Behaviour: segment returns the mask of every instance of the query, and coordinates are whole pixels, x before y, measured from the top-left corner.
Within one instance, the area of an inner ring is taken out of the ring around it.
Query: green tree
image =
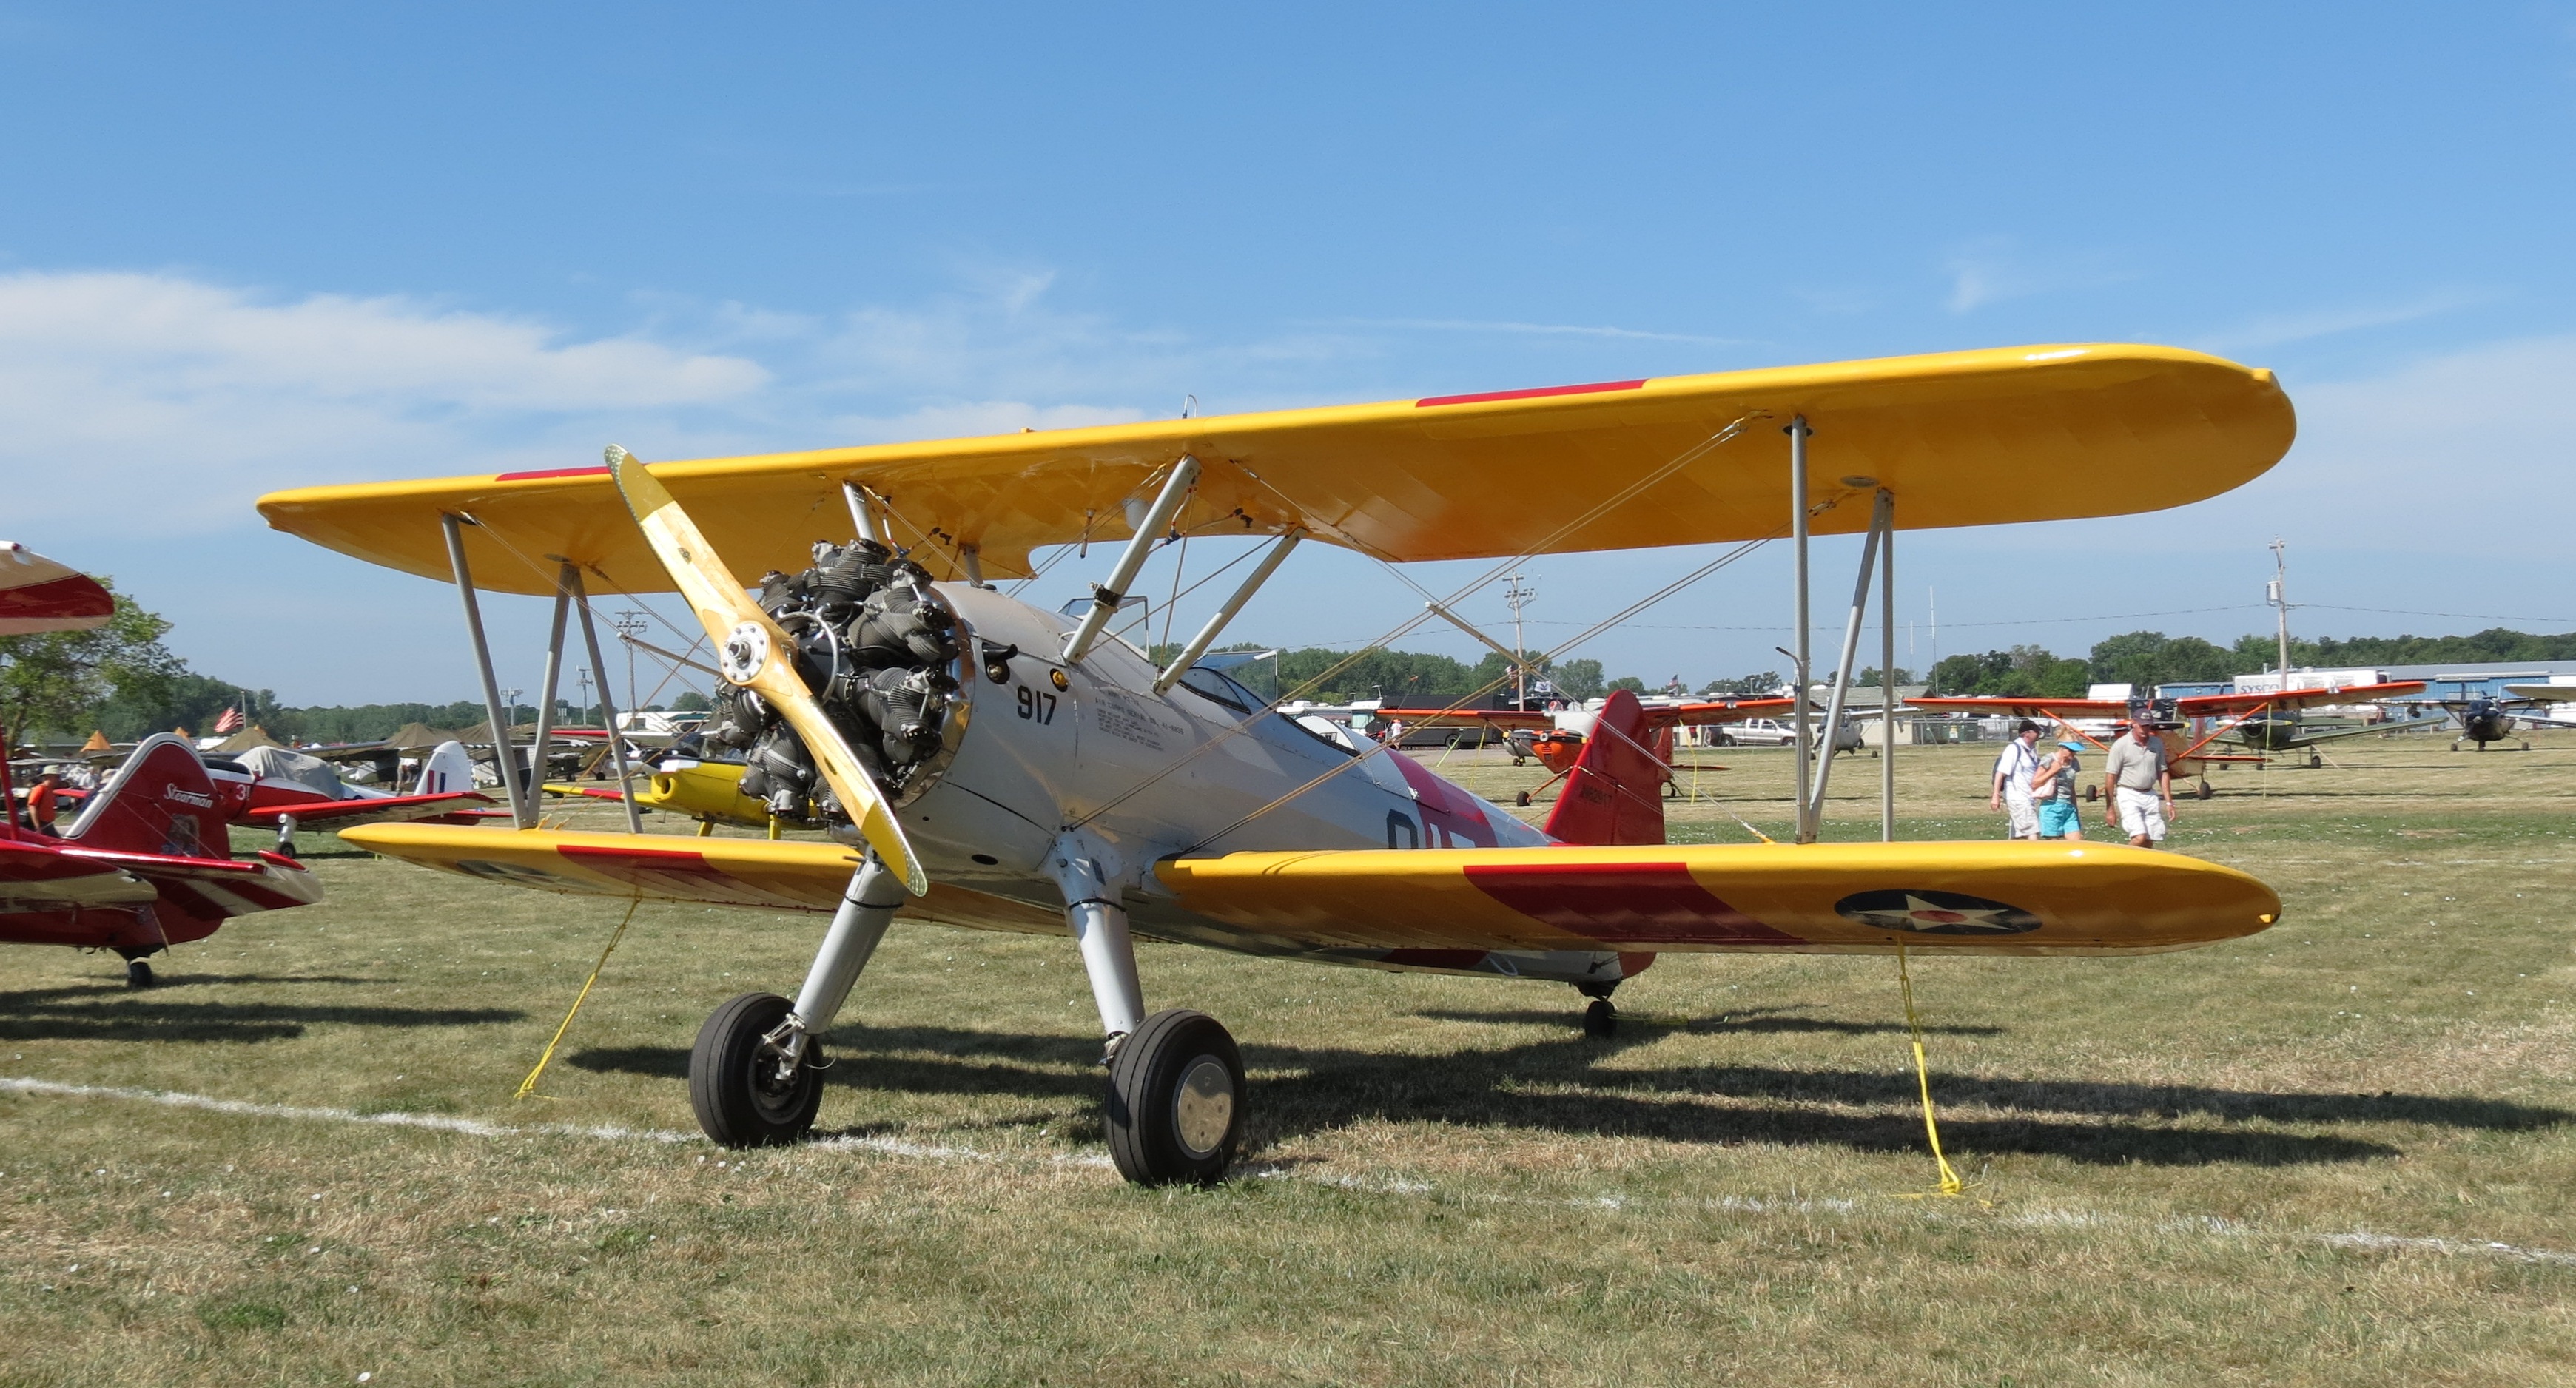
[[[85,731],[101,705],[115,697],[146,703],[166,698],[174,681],[186,672],[180,660],[159,643],[171,624],[120,594],[115,596],[115,611],[106,623],[86,631],[39,632],[0,637],[0,726],[14,736],[37,732],[70,733]]]
[[[1641,678],[1633,676],[1622,676],[1609,681],[1605,690],[1625,690],[1641,696],[1647,693],[1647,686]]]
[[[1555,663],[1548,673],[1561,694],[1570,699],[1585,700],[1603,695],[1607,687],[1601,662],[1593,659],[1575,659]]]

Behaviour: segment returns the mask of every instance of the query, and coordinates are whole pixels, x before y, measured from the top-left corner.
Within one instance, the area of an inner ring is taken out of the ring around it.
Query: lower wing
[[[1163,862],[1156,874],[1182,907],[1199,915],[1276,936],[1357,945],[1435,948],[1834,952],[1891,952],[1900,945],[1927,953],[2122,954],[2177,950],[2259,932],[2279,919],[2280,900],[2267,886],[2241,871],[2176,854],[2105,844],[1949,842],[1251,853]]]
[[[858,850],[838,843],[531,830],[502,832],[470,827],[405,823],[368,825],[341,831],[343,840],[370,851],[424,866],[513,885],[570,894],[824,912],[836,908],[860,860]],[[906,902],[899,915],[973,928],[1062,933],[1063,913],[946,884],[934,884],[928,896]]]
[[[302,826],[314,828],[427,819],[493,804],[491,797],[475,792],[450,793],[300,802],[248,810],[237,816],[235,823],[273,828],[290,815]]]

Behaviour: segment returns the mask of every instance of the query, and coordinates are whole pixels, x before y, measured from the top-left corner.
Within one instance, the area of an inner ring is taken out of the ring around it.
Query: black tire
[[[811,1040],[795,1077],[782,1084],[776,1078],[777,1049],[765,1039],[785,1021],[793,1005],[785,998],[763,993],[745,993],[717,1008],[703,1025],[691,1054],[689,1077],[690,1101],[704,1133],[721,1146],[739,1148],[784,1145],[801,1140],[811,1127],[821,1100],[821,1042]]]
[[[2197,789],[2197,798],[2205,801],[2212,798],[2214,794],[2213,788],[2207,780],[2203,779],[2199,783]]]
[[[154,971],[146,961],[141,959],[128,960],[126,971],[126,983],[129,988],[142,989],[153,987],[156,981]]]
[[[2322,754],[2312,753],[2308,761],[2308,769],[2322,769]]]
[[[1210,1186],[1221,1180],[1239,1148],[1245,1109],[1245,1078],[1238,1048],[1228,1032],[1213,1019],[1193,1010],[1173,1009],[1151,1015],[1121,1043],[1112,1062],[1105,1118],[1108,1143],[1115,1166],[1129,1181],[1144,1185],[1187,1183]]]
[[[1521,807],[1526,807],[1532,804],[1532,797],[1529,791],[1524,790],[1517,793],[1516,798],[1516,804]]]
[[[1598,1038],[1614,1037],[1618,1029],[1618,1012],[1609,997],[1594,998],[1586,1008],[1582,1017],[1582,1029],[1587,1036]]]

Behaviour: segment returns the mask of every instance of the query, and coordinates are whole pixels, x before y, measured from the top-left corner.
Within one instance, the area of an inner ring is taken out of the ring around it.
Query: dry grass
[[[2096,961],[1931,960],[1916,969],[1947,1146],[1975,1189],[1934,1199],[1891,964],[1858,958],[1668,958],[1621,993],[1632,1024],[1612,1043],[1583,1039],[1565,988],[1332,970],[1154,946],[1143,961],[1152,1000],[1205,1007],[1243,1039],[1257,1084],[1251,1173],[1217,1192],[1134,1192],[1101,1158],[1088,993],[1065,943],[900,926],[859,988],[822,1120],[841,1141],[738,1159],[695,1140],[681,1077],[697,1021],[733,991],[792,988],[821,926],[817,919],[647,906],[535,1102],[510,1100],[619,912],[320,853],[330,903],[233,927],[163,965],[166,989],[129,995],[108,960],[24,948],[0,953],[0,1076],[499,1126],[466,1133],[45,1091],[0,1091],[0,1312],[12,1332],[0,1382],[835,1382],[1879,1383],[2530,1382],[2570,1377],[2576,1262],[2576,965],[2554,909],[2576,882],[2576,739],[2526,754],[2342,743],[2334,770],[2222,774],[2220,799],[2185,804],[2176,846],[2248,867],[2283,890],[2286,923],[2250,940],[2178,956]],[[1785,823],[1786,756],[1731,748],[1674,835],[1726,839]],[[1977,749],[1906,753],[1903,834],[1988,835]],[[1876,763],[1838,769],[1833,835],[1872,831]],[[1505,795],[1536,774],[1455,759],[1444,770]]]

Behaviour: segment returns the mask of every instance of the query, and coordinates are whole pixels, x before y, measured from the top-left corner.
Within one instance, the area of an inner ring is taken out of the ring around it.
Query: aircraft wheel
[[[2204,800],[2212,799],[2214,792],[2212,787],[2206,779],[2202,779],[2197,785],[2197,798]]]
[[[2088,803],[2100,800],[2100,786],[2088,784],[2085,788],[2085,798]]]
[[[1211,1185],[1222,1179],[1239,1146],[1245,1109],[1245,1079],[1239,1051],[1229,1033],[1212,1018],[1193,1010],[1173,1009],[1151,1015],[1119,1045],[1111,1064],[1106,1119],[1108,1143],[1115,1166],[1129,1181],[1145,1185],[1184,1183]]]
[[[1515,767],[1520,767],[1525,765],[1527,759],[1523,757],[1513,757],[1511,764]]]
[[[1524,790],[1517,793],[1516,804],[1522,807],[1526,807],[1532,804],[1532,797],[1529,791]]]
[[[793,1004],[772,994],[745,993],[720,1006],[704,1023],[691,1054],[689,1081],[691,1104],[705,1134],[720,1145],[737,1149],[798,1142],[812,1125],[821,1097],[821,1043],[810,1040],[802,1063],[791,1077],[779,1076],[780,1049],[767,1038],[786,1021]]]
[[[156,981],[154,972],[148,963],[140,958],[128,961],[126,969],[126,983],[129,988],[142,989],[153,987]]]
[[[2322,769],[2322,754],[2312,753],[2308,761],[2308,769]]]
[[[1598,1038],[1609,1038],[1616,1034],[1618,1027],[1618,1012],[1609,997],[1594,998],[1585,1009],[1582,1019],[1582,1029],[1587,1036]]]

